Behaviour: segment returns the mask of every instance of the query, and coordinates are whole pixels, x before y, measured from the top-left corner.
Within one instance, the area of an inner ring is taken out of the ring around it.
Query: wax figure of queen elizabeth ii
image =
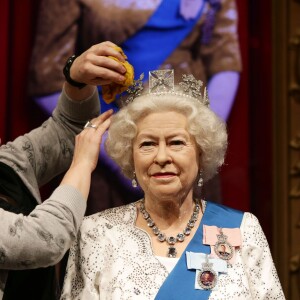
[[[132,179],[133,186],[139,185],[144,193],[144,198],[136,202],[123,206],[106,210],[85,218],[75,243],[71,248],[63,290],[62,299],[236,299],[284,299],[284,297],[265,236],[255,216],[250,213],[245,213],[196,197],[197,193],[203,182],[212,177],[223,163],[227,145],[227,136],[225,124],[209,109],[206,92],[201,89],[201,83],[192,76],[183,76],[183,82],[173,89],[173,70],[150,71],[149,93],[141,93],[142,86],[137,81],[125,103],[129,103],[113,116],[106,143],[107,151],[120,167],[126,176]],[[226,248],[229,255],[224,256],[220,250],[222,244]]]

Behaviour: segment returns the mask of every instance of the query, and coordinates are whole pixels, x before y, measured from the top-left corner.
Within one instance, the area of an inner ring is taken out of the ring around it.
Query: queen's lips
[[[165,177],[176,176],[176,174],[172,172],[158,172],[153,174],[150,176],[157,177]]]

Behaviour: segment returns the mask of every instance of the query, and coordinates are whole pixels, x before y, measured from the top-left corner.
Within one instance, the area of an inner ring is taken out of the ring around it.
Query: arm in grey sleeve
[[[10,142],[0,147],[0,161],[11,167],[21,179],[40,204],[41,202],[38,188],[50,180],[57,175],[67,170],[71,163],[74,147],[75,137],[82,129],[87,120],[98,116],[100,108],[98,93],[96,87],[94,93],[89,97],[81,102],[71,100],[63,90],[59,100],[58,105],[53,114],[43,125],[33,130],[29,133],[19,137],[12,142]]]
[[[75,237],[84,215],[86,207],[86,201],[83,197],[74,187],[67,185],[60,185],[46,201],[39,205],[27,216],[8,212],[0,208],[0,218],[1,222],[0,239],[0,269],[30,269],[52,265],[60,261],[63,256],[70,246]]]

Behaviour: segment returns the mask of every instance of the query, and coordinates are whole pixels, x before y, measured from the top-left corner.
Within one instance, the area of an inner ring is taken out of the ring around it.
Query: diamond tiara
[[[174,77],[174,70],[155,70],[149,72],[149,94],[163,94],[170,93],[184,96],[193,98],[198,100],[204,105],[208,107],[209,105],[209,101],[206,86],[204,89],[202,94],[201,89],[203,86],[203,82],[200,80],[196,80],[194,76],[190,74],[190,75],[182,74],[182,81],[178,85],[178,90],[175,90]],[[143,72],[138,79],[134,80],[133,84],[125,92],[126,96],[122,94],[120,100],[124,106],[134,101],[134,99],[142,95],[144,89],[143,82],[144,76]]]

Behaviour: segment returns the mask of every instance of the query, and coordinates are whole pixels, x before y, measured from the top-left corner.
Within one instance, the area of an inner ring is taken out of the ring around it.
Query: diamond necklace
[[[182,242],[184,241],[185,237],[186,236],[190,235],[191,231],[194,226],[196,221],[197,221],[200,209],[200,205],[199,200],[195,200],[195,206],[192,214],[190,219],[187,224],[186,228],[184,229],[182,233],[178,233],[176,237],[172,236],[167,237],[164,233],[163,234],[157,226],[156,226],[149,213],[146,211],[145,206],[145,202],[144,198],[141,202],[140,207],[140,212],[142,213],[143,217],[146,221],[148,226],[152,229],[153,233],[157,236],[157,239],[161,242],[167,241],[165,242],[167,242],[169,246],[168,250],[167,257],[174,258],[175,258],[177,254],[177,249],[176,251],[175,245],[177,241]]]

